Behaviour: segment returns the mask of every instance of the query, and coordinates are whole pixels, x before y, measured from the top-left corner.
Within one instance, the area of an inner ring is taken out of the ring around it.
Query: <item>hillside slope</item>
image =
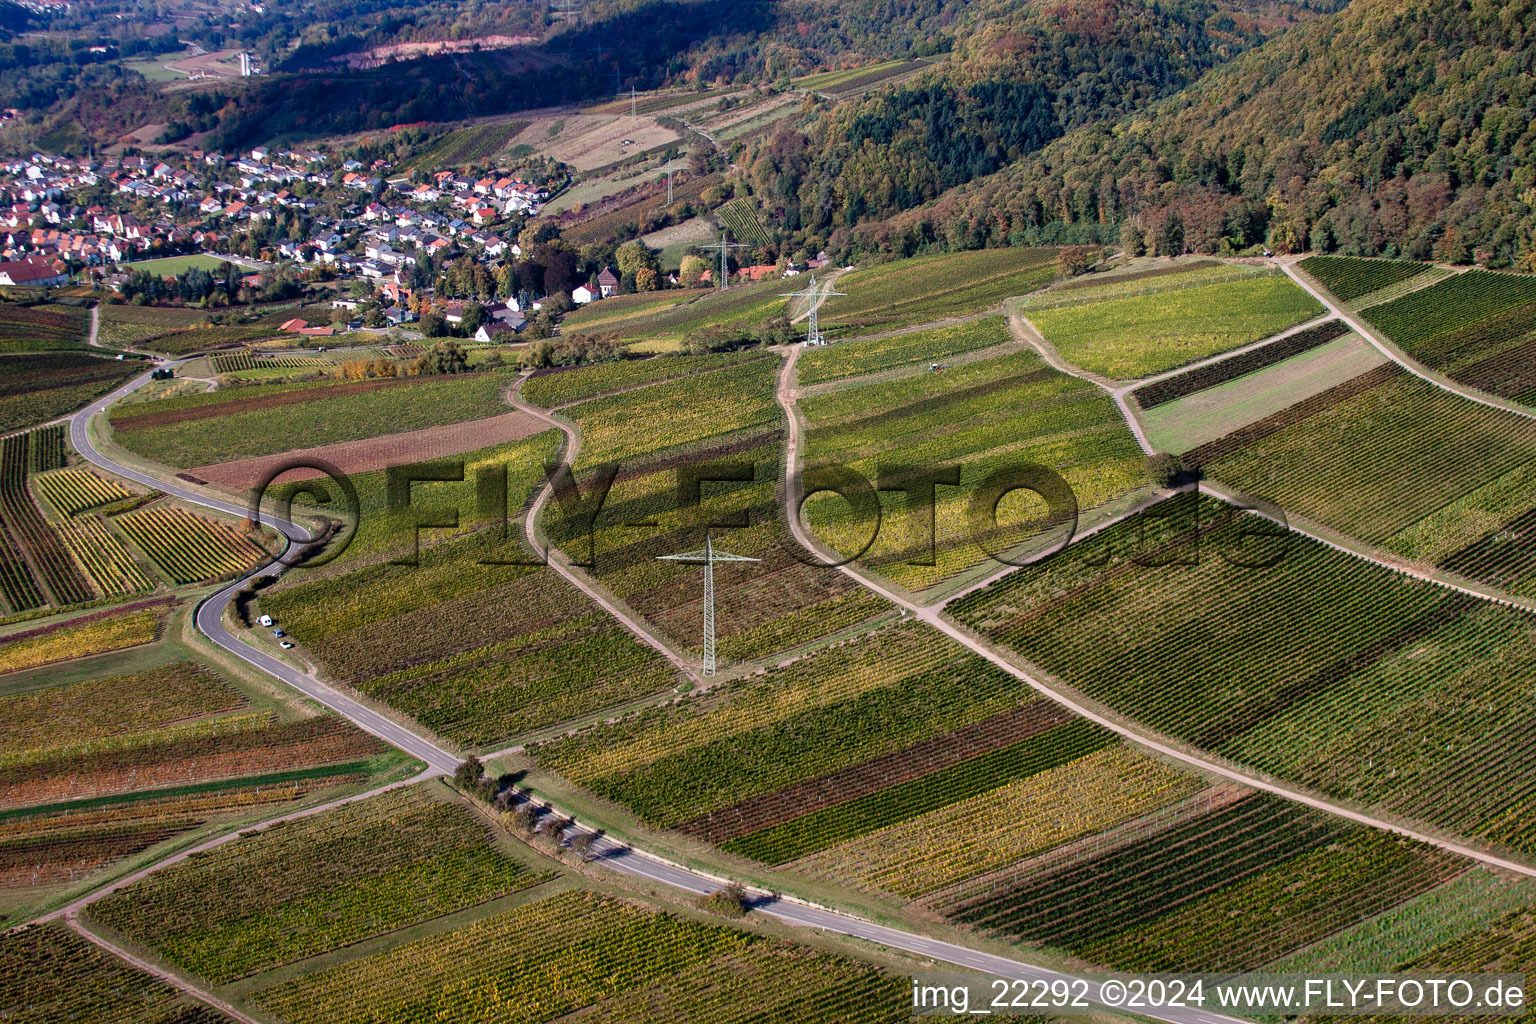
[[[1356,0],[1345,11],[1298,27],[1212,71],[1180,93],[1117,122],[1085,125],[987,180],[955,191],[928,207],[861,230],[855,244],[913,248],[939,241],[999,244],[1045,240],[1124,240],[1132,250],[1240,248],[1264,241],[1284,252],[1307,249],[1465,261],[1476,257],[1494,266],[1529,261],[1536,248],[1536,185],[1532,29],[1536,16],[1533,0]]]

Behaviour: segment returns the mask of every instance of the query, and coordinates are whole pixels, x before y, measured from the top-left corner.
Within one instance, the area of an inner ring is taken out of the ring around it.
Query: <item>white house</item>
[[[591,289],[584,285],[580,285],[571,292],[573,302],[577,305],[584,305],[594,300],[597,296]]]

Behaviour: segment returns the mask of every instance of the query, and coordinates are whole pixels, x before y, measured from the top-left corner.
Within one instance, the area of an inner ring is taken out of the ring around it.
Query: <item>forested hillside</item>
[[[1205,71],[1320,11],[1338,9],[1342,2],[1241,3],[1195,0],[1147,3],[1136,0],[1073,0],[1049,4],[988,1],[971,6],[955,33],[953,57],[912,84],[838,106],[803,134],[789,130],[762,147],[751,164],[754,187],[785,228],[824,232],[908,209],[1004,167],[1076,127],[1134,112],[1198,79]]]
[[[1265,242],[1281,251],[1317,250],[1482,262],[1495,266],[1529,262],[1536,251],[1536,138],[1532,38],[1536,7],[1530,0],[1501,3],[1460,0],[1357,0],[1337,15],[1311,22],[1210,72],[1184,91],[1113,123],[1087,124],[991,178],[951,193],[925,208],[859,229],[853,240],[858,247],[997,244],[1053,239],[1122,241],[1133,251],[1220,251]]]

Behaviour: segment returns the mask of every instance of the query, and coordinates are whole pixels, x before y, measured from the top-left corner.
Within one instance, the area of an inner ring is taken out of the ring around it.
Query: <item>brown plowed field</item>
[[[237,490],[249,490],[257,485],[274,469],[304,458],[315,458],[332,464],[345,473],[352,474],[382,469],[389,466],[437,459],[521,439],[546,429],[538,420],[521,412],[514,411],[487,418],[426,428],[373,438],[327,445],[193,468],[194,474],[211,483]],[[295,480],[320,476],[316,470],[296,470],[284,478]]]

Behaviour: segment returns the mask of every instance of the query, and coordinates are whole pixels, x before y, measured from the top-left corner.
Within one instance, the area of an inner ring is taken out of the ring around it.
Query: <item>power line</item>
[[[716,562],[758,562],[760,559],[720,552],[713,548],[711,536],[707,534],[705,547],[698,550],[665,556],[658,556],[658,560],[663,560],[704,565],[704,599],[703,654],[702,675],[708,677],[716,674],[716,637],[714,595],[714,566]]]
[[[815,345],[823,343],[818,327],[817,314],[821,300],[833,296],[839,296],[847,294],[828,290],[829,286],[817,286],[813,273],[811,273],[809,286],[804,290],[791,293],[781,293],[780,297],[806,297],[809,303],[808,327],[806,345]]]
[[[720,258],[719,286],[720,290],[724,290],[728,273],[728,250],[747,247],[745,243],[727,243],[727,233],[722,232],[721,241],[713,244],[700,246],[700,248],[708,250],[719,250]]]

